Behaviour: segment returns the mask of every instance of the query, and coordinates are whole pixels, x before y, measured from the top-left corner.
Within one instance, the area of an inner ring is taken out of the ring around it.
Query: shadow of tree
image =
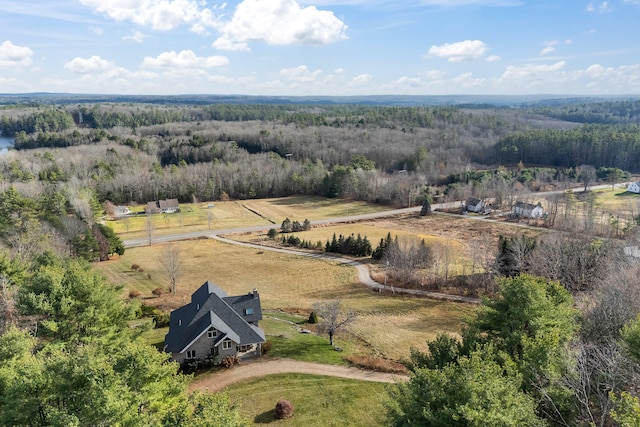
[[[254,421],[254,423],[259,424],[268,424],[278,420],[277,419],[275,415],[275,410],[273,409],[268,411],[267,411],[255,416]]]

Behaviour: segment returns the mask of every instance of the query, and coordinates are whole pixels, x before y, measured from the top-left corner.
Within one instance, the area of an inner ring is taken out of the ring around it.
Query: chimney
[[[255,288],[254,287],[252,294],[253,292],[253,297],[254,299],[258,299],[259,297],[258,290]]]

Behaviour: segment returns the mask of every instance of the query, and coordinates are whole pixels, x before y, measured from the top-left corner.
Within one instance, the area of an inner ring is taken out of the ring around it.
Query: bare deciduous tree
[[[151,245],[152,243],[153,238],[153,234],[155,227],[151,214],[147,214],[146,216],[145,227],[146,234],[148,243],[148,245]]]
[[[318,315],[320,320],[319,325],[320,330],[328,333],[330,345],[334,345],[333,337],[338,330],[346,328],[356,320],[356,314],[353,310],[343,309],[341,300],[336,300],[325,303],[319,303],[314,305],[314,310]]]
[[[169,242],[162,252],[161,258],[163,265],[163,267],[167,274],[169,281],[172,294],[175,295],[177,290],[177,282],[183,270],[184,259],[183,258],[181,248],[175,244]]]
[[[18,315],[15,304],[14,295],[14,291],[10,286],[9,280],[5,277],[0,277],[0,334],[10,327],[17,324]]]

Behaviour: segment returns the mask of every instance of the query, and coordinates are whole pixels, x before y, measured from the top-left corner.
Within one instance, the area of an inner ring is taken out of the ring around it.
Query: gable
[[[262,318],[259,296],[256,291],[248,294],[232,297],[227,297],[224,291],[208,281],[192,294],[191,302],[171,312],[170,319],[169,331],[165,338],[165,349],[172,353],[183,353],[194,343],[200,339],[211,327],[221,332],[222,337],[215,341],[217,342],[222,339],[230,339],[239,345],[260,343],[266,340],[263,331],[254,324]]]

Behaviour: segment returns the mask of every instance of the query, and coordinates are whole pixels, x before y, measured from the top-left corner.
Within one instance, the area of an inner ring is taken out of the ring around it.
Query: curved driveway
[[[426,297],[434,299],[475,304],[479,304],[480,300],[476,298],[447,294],[416,289],[411,289],[401,288],[385,285],[375,281],[371,278],[368,266],[356,260],[331,255],[324,253],[313,253],[283,248],[278,248],[231,240],[222,237],[218,235],[213,235],[209,237],[225,243],[264,250],[268,250],[292,255],[303,256],[323,260],[329,260],[344,265],[352,266],[357,269],[358,279],[362,284],[374,289],[381,291],[389,291],[395,294],[403,294]]]
[[[229,369],[219,371],[212,374],[208,374],[197,377],[189,384],[189,391],[197,390],[217,392],[232,384],[254,378],[283,373],[297,373],[328,376],[376,382],[391,383],[408,380],[408,375],[385,373],[360,369],[353,367],[306,362],[288,359],[260,359],[248,363],[244,362]]]

